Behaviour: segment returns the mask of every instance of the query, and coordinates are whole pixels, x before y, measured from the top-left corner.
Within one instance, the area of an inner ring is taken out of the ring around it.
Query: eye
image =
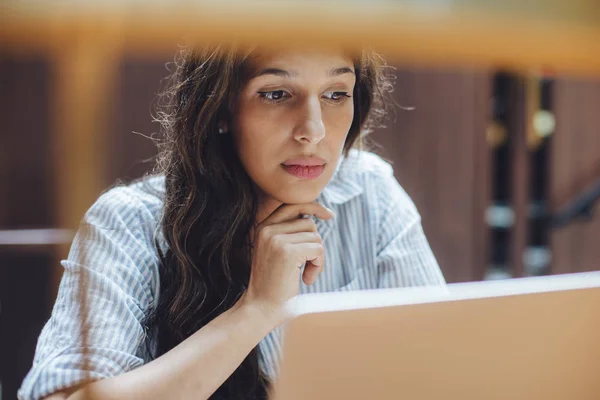
[[[346,92],[338,91],[340,92],[328,92],[324,94],[324,97],[328,100],[335,103],[341,103],[347,99],[352,97]]]
[[[287,99],[291,97],[291,94],[283,90],[276,90],[274,91],[270,91],[258,92],[260,98],[264,101],[268,103],[278,103]]]

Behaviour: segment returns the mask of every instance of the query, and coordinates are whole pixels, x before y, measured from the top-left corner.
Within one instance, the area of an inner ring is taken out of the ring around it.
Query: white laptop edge
[[[345,292],[334,292],[307,294],[300,295],[290,300],[286,305],[288,315],[292,318],[305,314],[349,310],[452,301],[528,294],[583,289],[600,287],[600,271],[590,272],[548,276],[452,284],[444,286],[415,287],[403,288],[362,290]]]

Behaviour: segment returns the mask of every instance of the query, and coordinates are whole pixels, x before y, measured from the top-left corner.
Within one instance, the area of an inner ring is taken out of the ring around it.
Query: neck
[[[276,209],[282,205],[282,203],[274,199],[262,195],[259,201],[258,209],[256,217],[256,223],[257,225],[261,223],[273,213]]]

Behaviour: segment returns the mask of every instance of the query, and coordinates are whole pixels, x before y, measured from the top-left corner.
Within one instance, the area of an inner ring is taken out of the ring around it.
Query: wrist
[[[268,328],[269,332],[284,322],[284,314],[283,307],[276,307],[266,302],[252,299],[245,294],[244,294],[237,303],[236,307],[242,311],[254,320],[258,320]]]

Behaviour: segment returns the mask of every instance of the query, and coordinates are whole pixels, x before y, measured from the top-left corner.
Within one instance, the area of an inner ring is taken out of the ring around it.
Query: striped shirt
[[[38,399],[59,390],[74,386],[86,379],[101,379],[126,372],[152,360],[156,350],[156,339],[144,322],[156,303],[159,292],[159,258],[155,246],[155,239],[164,247],[159,225],[164,189],[164,177],[153,177],[131,185],[113,188],[102,195],[86,214],[74,239],[68,259],[63,261],[64,272],[52,314],[39,337],[32,367],[19,389],[19,399]],[[300,283],[300,293],[339,291],[426,285],[444,285],[444,279],[422,230],[420,217],[413,203],[395,179],[391,166],[374,154],[354,150],[339,165],[332,179],[316,200],[334,211],[335,218],[328,221],[316,221],[326,252],[327,265],[314,284],[309,286]],[[277,328],[261,341],[259,346],[260,366],[272,378],[276,377],[281,349],[281,328]],[[82,353],[80,293],[82,271],[86,279],[87,356],[84,364]]]

